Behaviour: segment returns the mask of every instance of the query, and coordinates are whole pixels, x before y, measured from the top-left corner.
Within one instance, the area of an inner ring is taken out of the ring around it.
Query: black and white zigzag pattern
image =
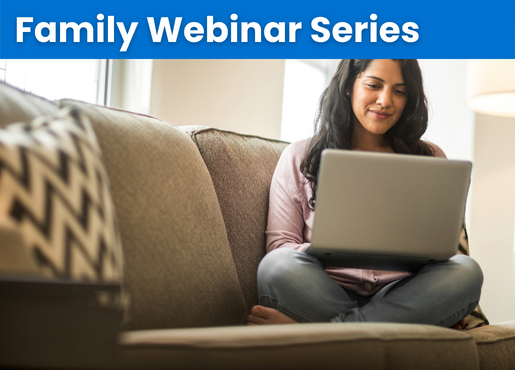
[[[18,226],[26,246],[44,275],[67,279],[116,282],[121,280],[121,249],[115,214],[108,181],[95,135],[89,122],[75,109],[67,109],[54,118],[37,119],[29,123],[12,125],[0,132],[0,214],[11,219]]]

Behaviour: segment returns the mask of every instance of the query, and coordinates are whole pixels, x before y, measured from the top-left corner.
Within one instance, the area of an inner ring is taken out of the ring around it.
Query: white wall
[[[279,139],[280,133],[284,71],[284,60],[155,60],[153,65],[150,113],[176,125],[205,125]]]
[[[444,151],[449,159],[474,161],[474,113],[467,107],[465,90],[466,84],[467,60],[418,60],[423,74],[425,91],[428,102],[429,114],[428,129],[423,138],[440,146]],[[473,195],[474,183],[470,186],[465,219],[470,232],[470,221],[472,209],[471,200]]]
[[[420,60],[426,91],[430,106],[430,124],[425,138],[441,146],[449,158],[469,160],[473,162],[472,182],[467,205],[467,218],[471,255],[481,265],[484,275],[484,282],[480,304],[485,313],[492,323],[515,320],[515,271],[514,250],[515,216],[515,119],[497,117],[475,114],[466,107],[466,60]]]
[[[472,200],[472,216],[470,224],[470,236],[472,248],[472,253],[481,266],[485,277],[482,294],[481,305],[487,316],[494,323],[515,320],[515,265],[514,254],[515,208],[515,118],[506,118],[477,114],[474,159],[474,192]]]
[[[430,116],[428,129],[423,138],[433,142],[442,148],[450,159],[473,160],[474,132],[474,113],[467,107],[465,98],[466,74],[467,60],[419,60],[423,74],[425,91],[428,99]]]

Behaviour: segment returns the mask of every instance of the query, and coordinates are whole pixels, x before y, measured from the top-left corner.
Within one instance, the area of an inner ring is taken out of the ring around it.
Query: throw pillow
[[[30,122],[14,124],[0,130],[0,219],[6,220],[18,230],[30,257],[41,275],[61,279],[79,281],[119,283],[122,278],[122,250],[109,183],[96,137],[89,121],[75,108],[66,108],[53,117],[40,117]]]

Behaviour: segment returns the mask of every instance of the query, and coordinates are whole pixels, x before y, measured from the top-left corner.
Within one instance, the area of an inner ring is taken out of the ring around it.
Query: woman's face
[[[376,135],[384,135],[389,129],[395,125],[401,116],[407,102],[407,94],[402,71],[402,65],[400,61],[389,60],[375,60],[371,61],[366,70],[357,77],[351,95],[351,99],[354,116],[354,126],[361,124],[364,129],[370,133]]]

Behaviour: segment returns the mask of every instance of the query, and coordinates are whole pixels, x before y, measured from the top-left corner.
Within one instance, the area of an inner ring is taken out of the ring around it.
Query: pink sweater
[[[310,244],[314,217],[314,211],[311,211],[308,205],[308,201],[312,196],[312,190],[307,180],[299,170],[309,139],[292,143],[283,152],[278,163],[271,183],[269,205],[268,222],[266,234],[267,238],[267,252],[280,247],[293,248],[303,252]],[[402,272],[382,271],[347,268],[326,267],[325,271],[340,285],[363,296],[371,295],[376,292],[387,283],[406,277],[410,273]],[[446,157],[442,150],[433,144],[437,157]]]

